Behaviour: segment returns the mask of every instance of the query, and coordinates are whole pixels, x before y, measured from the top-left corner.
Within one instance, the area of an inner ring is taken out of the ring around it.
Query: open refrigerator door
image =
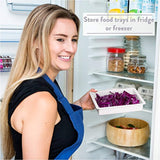
[[[6,0],[2,0],[0,6],[0,12],[2,16],[0,18],[0,84],[4,84],[0,86],[0,99],[2,99],[3,95],[6,85],[10,70],[16,54],[16,52],[21,35],[23,28],[25,22],[28,15],[32,9],[41,4],[48,3],[53,3],[67,8],[67,2],[66,0],[58,1],[60,0],[55,0],[35,1],[37,0],[32,1]],[[63,72],[58,75],[57,79],[60,83],[65,94],[66,91],[65,86],[61,79],[66,79],[66,74],[67,73]]]
[[[14,61],[15,55],[16,57],[16,52],[21,35],[23,28],[25,22],[27,17],[31,10],[32,10],[37,6],[46,3],[56,4],[64,7],[67,8],[67,0],[31,0],[27,1],[23,0],[2,0],[0,3],[0,15],[1,13],[0,20],[0,105],[3,98],[4,91],[6,87],[9,76],[10,70]],[[66,86],[64,82],[66,79],[66,72],[62,72],[57,76],[57,80],[61,86],[61,87],[64,92],[65,95],[66,93]],[[1,152],[1,147],[0,149],[0,159],[3,159],[3,156]]]

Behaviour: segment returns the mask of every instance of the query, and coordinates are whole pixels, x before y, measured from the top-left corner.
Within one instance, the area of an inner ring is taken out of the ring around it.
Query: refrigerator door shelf
[[[0,72],[9,72],[11,69],[13,62],[13,58],[10,56],[1,56],[0,54]]]
[[[0,30],[0,42],[4,43],[2,42],[11,43],[18,43],[20,39],[22,33],[22,29],[17,29],[19,28],[15,29],[13,28],[11,29],[6,29]]]
[[[55,4],[59,5],[63,7],[66,7],[67,5],[67,0],[26,0],[28,1],[24,0],[7,0],[7,3],[9,11],[18,13],[18,12],[22,13],[20,12],[24,12],[28,13],[33,10],[33,9],[39,5],[44,4]]]
[[[9,10],[13,12],[18,11],[26,11],[28,12],[32,10],[36,7],[41,4],[47,3],[51,3],[51,0],[30,0],[26,1],[20,0],[7,0],[7,2]]]

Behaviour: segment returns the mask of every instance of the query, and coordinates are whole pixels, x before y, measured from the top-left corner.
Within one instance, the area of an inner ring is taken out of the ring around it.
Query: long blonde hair
[[[11,70],[10,75],[8,82],[2,102],[1,107],[0,114],[1,122],[0,120],[1,126],[1,132],[2,148],[4,159],[11,159],[15,154],[13,146],[13,142],[8,122],[8,109],[10,100],[16,88],[25,80],[30,79],[37,78],[45,74],[48,69],[50,65],[50,56],[48,44],[48,38],[54,26],[56,19],[61,18],[65,18],[73,20],[76,25],[78,33],[79,31],[79,27],[80,23],[78,18],[75,14],[68,10],[59,6],[51,4],[43,4],[34,9],[29,15],[27,19],[22,33],[17,52],[15,60]],[[37,72],[38,68],[40,64],[40,56],[37,51],[37,49],[40,45],[42,53],[43,61],[43,67],[41,72]]]

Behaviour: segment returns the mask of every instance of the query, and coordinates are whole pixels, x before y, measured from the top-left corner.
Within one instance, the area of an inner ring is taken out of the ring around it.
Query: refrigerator
[[[106,70],[106,61],[107,47],[122,46],[124,45],[124,36],[115,35],[113,36],[109,35],[99,36],[83,36],[83,13],[107,13],[107,0],[65,0],[30,0],[26,1],[22,0],[2,0],[0,4],[0,14],[4,16],[0,16],[0,56],[9,57],[13,63],[18,44],[25,20],[31,10],[38,5],[45,3],[52,3],[60,5],[67,8],[68,7],[68,3],[73,4],[76,15],[77,14],[81,21],[80,31],[78,45],[78,49],[73,62],[72,79],[73,83],[69,85],[74,86],[71,88],[73,95],[73,102],[78,99],[91,88],[94,88],[99,91],[109,89],[115,88],[118,82],[125,82],[139,86],[148,86],[153,88],[152,101],[147,101],[143,108],[143,110],[134,112],[120,113],[115,114],[99,115],[96,109],[88,111],[83,111],[84,119],[84,129],[85,129],[83,142],[77,151],[73,154],[72,159],[75,160],[89,160],[93,159],[98,160],[133,159],[146,160],[159,160],[160,158],[159,146],[160,140],[160,124],[159,126],[160,118],[160,104],[159,100],[160,94],[160,44],[160,37],[159,10],[157,19],[155,23],[155,35],[151,36],[140,36],[141,44],[141,53],[147,57],[147,63],[149,66],[144,78],[140,78],[135,76],[130,76],[126,73],[121,75],[117,74],[109,74]],[[138,147],[123,147],[115,145],[109,142],[106,136],[106,125],[109,120],[121,117],[139,118],[149,123],[150,131],[149,141],[145,145]],[[9,74],[9,66],[5,69],[0,71],[0,99],[2,99]],[[66,72],[62,72],[56,77],[65,95],[68,96],[67,84],[68,76]]]

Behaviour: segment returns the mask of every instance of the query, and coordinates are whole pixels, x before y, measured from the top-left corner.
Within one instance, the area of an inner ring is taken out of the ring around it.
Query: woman
[[[82,109],[93,109],[94,106],[89,95],[90,91],[96,91],[92,89],[81,98],[73,104],[69,104],[69,103],[62,94],[58,85],[55,79],[59,71],[65,70],[69,69],[72,60],[76,52],[77,48],[79,25],[79,20],[77,16],[70,11],[56,5],[48,4],[44,4],[34,9],[27,18],[23,31],[14,63],[11,72],[7,88],[3,99],[1,111],[1,122],[2,140],[4,159],[11,159],[14,155],[16,159],[68,159],[81,144],[83,137]]]

